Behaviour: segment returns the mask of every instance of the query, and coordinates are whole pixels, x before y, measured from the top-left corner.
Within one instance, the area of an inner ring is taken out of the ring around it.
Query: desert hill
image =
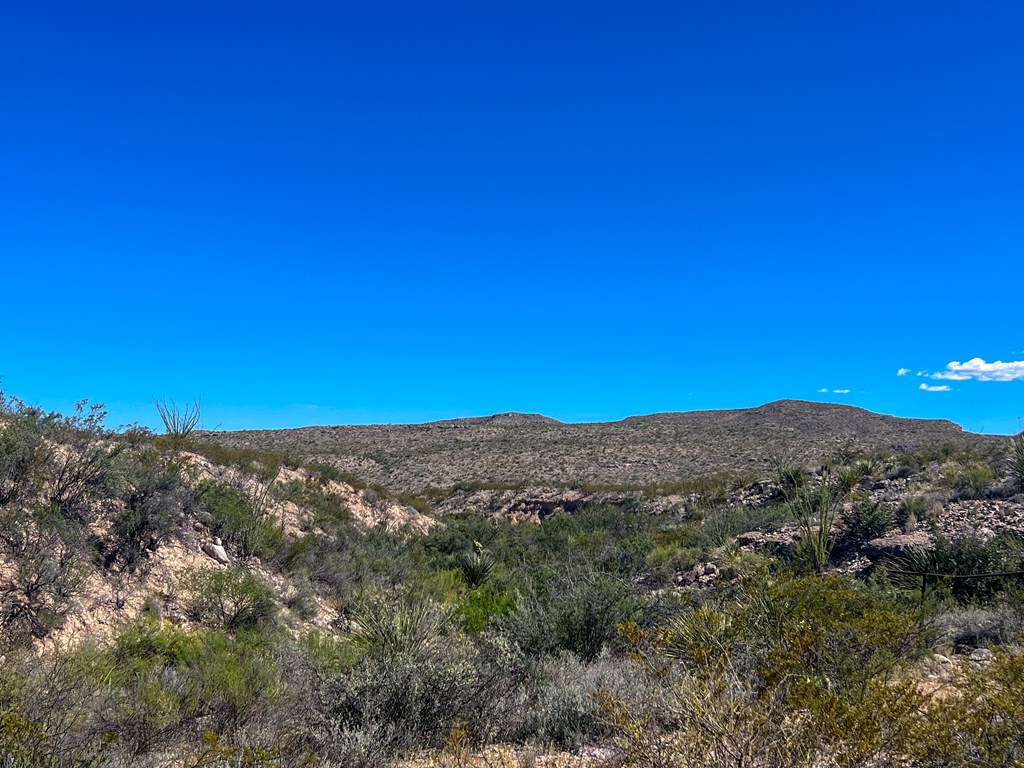
[[[1024,439],[980,438],[946,422],[897,419],[850,408],[787,401],[739,411],[655,415],[606,424],[565,424],[517,414],[412,426],[346,427],[196,436],[171,418],[166,434],[105,429],[103,408],[80,405],[72,416],[46,412],[0,394],[0,648],[4,686],[0,764],[23,768],[219,766],[563,766],[656,765],[643,757],[666,746],[681,756],[701,737],[701,728],[675,718],[698,684],[716,735],[730,728],[768,752],[797,726],[808,757],[757,760],[767,768],[828,765],[851,744],[882,766],[893,754],[931,756],[933,727],[954,735],[935,761],[905,759],[907,765],[976,765],[947,755],[974,755],[981,740],[1019,758],[1019,729],[1004,733],[979,722],[1021,722],[1024,617],[1017,580],[1024,567]],[[373,486],[333,466],[368,449],[381,472],[414,480],[455,477],[455,485],[420,497]],[[893,710],[903,741],[876,743],[873,717],[893,700],[861,700],[865,689],[873,696],[913,694],[921,704]],[[649,481],[685,467],[694,475],[649,486],[564,486],[572,472]],[[530,485],[479,484],[458,475],[512,478],[551,470]],[[769,724],[751,732],[748,719],[719,721],[722,710]],[[837,452],[829,467],[793,458]],[[719,701],[722,680],[737,681],[736,698]],[[699,476],[717,465],[737,475]],[[763,701],[782,707],[765,721]],[[722,766],[718,759],[671,764]],[[254,435],[274,450],[253,451]],[[827,730],[839,711],[845,728]],[[821,703],[806,691],[829,692]]]
[[[671,482],[717,473],[762,474],[773,455],[802,463],[819,463],[843,450],[902,451],[949,441],[962,445],[985,446],[996,439],[970,433],[950,421],[898,418],[843,405],[784,400],[746,409],[653,414],[604,423],[563,423],[538,415],[509,414],[408,425],[316,426],[294,429],[206,433],[206,437],[231,447],[289,452],[308,459],[324,460],[342,470],[395,490],[418,493],[430,488],[447,488],[460,483],[564,487],[581,484],[638,485]]]

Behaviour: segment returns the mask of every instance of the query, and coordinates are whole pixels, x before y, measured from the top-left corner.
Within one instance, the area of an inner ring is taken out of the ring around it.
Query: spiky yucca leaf
[[[354,630],[352,634],[354,640],[365,647],[368,654],[381,658],[389,658],[399,655],[418,656],[443,639],[452,622],[451,611],[426,599],[407,596],[382,596],[368,601],[353,618]]]
[[[673,619],[666,628],[664,653],[667,657],[705,667],[714,667],[727,665],[730,657],[730,646],[735,633],[735,629],[732,617],[720,609],[709,606],[701,606],[686,614]]]
[[[457,561],[457,567],[469,587],[475,589],[484,584],[490,575],[495,565],[494,559],[489,553],[479,550],[470,555],[463,554]]]
[[[1010,472],[1020,488],[1024,490],[1024,431],[1011,439],[1008,451],[1008,463]]]

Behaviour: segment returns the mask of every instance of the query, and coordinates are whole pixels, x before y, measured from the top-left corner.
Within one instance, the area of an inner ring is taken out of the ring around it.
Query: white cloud
[[[919,388],[921,390],[931,392],[946,392],[951,391],[951,387],[947,385],[938,385],[934,386],[922,383]]]
[[[819,393],[848,394],[850,391],[850,389],[835,389],[821,388],[816,391]]]
[[[937,379],[960,381],[970,380],[985,381],[1007,381],[1024,380],[1024,360],[1003,362],[998,360],[990,363],[980,358],[974,358],[963,363],[956,361],[950,362],[943,371],[936,372],[930,376]]]
[[[923,370],[916,372],[916,376],[921,377],[923,377],[929,375],[927,371]]]
[[[905,368],[899,368],[896,374],[898,376],[904,376],[911,372],[911,369]]]
[[[821,388],[816,391],[819,393],[827,393],[830,391],[826,388]]]

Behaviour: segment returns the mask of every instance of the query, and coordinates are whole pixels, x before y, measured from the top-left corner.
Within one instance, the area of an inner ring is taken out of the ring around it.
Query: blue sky
[[[842,402],[905,416],[949,418],[979,432],[1017,432],[1024,408],[1024,332],[1019,299],[1024,271],[1024,6],[1017,2],[473,2],[247,2],[7,4],[0,36],[0,301],[2,387],[27,400],[63,410],[82,396],[108,404],[113,423],[156,423],[151,397],[203,398],[205,426],[231,428],[416,421],[520,409],[568,420],[603,420],[656,411],[743,407],[783,398]]]

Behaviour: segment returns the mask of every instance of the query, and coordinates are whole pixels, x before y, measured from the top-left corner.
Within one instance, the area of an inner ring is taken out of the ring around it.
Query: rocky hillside
[[[497,486],[538,486],[558,489],[581,484],[637,486],[676,482],[714,473],[762,475],[773,457],[783,457],[791,463],[817,464],[843,451],[908,451],[945,442],[981,447],[998,444],[998,439],[967,433],[950,421],[910,419],[887,416],[848,406],[785,400],[750,409],[656,414],[606,423],[565,424],[536,415],[508,414],[414,425],[318,426],[295,429],[208,433],[206,437],[226,446],[288,452],[332,463],[337,468],[398,491],[415,493],[469,483]]]
[[[785,403],[725,414],[666,414],[607,425],[565,425],[517,415],[382,430],[426,435],[470,462],[473,449],[499,469],[498,457],[545,430],[586,429],[624,441],[631,430],[668,451],[668,434],[771,443],[767,459],[747,462],[760,470],[638,485],[501,485],[464,482],[417,498],[372,485],[278,442],[270,452],[189,435],[107,430],[101,408],[52,415],[0,395],[0,764],[17,768],[217,766],[579,766],[721,766],[724,752],[706,734],[736,734],[764,768],[837,765],[829,756],[857,751],[864,765],[973,765],[979,749],[999,750],[1001,766],[1024,759],[1019,737],[998,724],[1024,722],[1024,608],[1017,582],[1024,563],[1024,440],[982,441],[943,422],[905,422],[854,410]],[[875,713],[890,712],[898,739],[878,740]],[[950,734],[934,761],[935,734]]]

